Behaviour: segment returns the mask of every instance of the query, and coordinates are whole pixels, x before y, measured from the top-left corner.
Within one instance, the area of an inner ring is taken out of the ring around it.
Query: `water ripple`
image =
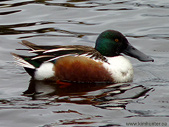
[[[102,84],[73,84],[72,86],[66,87],[63,88],[61,85],[53,83],[48,83],[36,81],[31,80],[28,89],[23,93],[33,98],[34,99],[40,100],[45,98],[51,100],[50,98],[52,98],[51,104],[56,102],[58,103],[63,102],[79,104],[89,104],[100,108],[107,109],[117,109],[125,108],[125,105],[129,103],[130,101],[134,101],[134,99],[137,99],[141,97],[144,98],[148,91],[152,89],[141,86],[135,86],[132,84],[114,84],[110,85]],[[76,88],[76,92],[74,91]]]
[[[144,7],[157,8],[168,9],[169,7],[168,5],[160,5],[154,4],[150,3],[152,4],[147,4],[137,3],[133,3],[134,6],[141,7],[143,6]]]
[[[147,37],[153,39],[164,39],[169,40],[169,34],[152,34],[138,35],[130,34],[126,34],[127,37],[138,38],[143,38]]]
[[[6,15],[16,13],[22,11],[20,10],[14,10],[16,11],[12,11],[0,12],[0,15]]]

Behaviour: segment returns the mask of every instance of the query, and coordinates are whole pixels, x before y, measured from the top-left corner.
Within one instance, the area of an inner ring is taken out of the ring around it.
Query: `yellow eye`
[[[119,39],[115,39],[115,42],[119,42]]]

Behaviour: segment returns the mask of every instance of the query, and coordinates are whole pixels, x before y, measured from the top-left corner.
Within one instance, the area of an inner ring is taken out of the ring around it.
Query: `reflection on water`
[[[0,25],[0,30],[1,28],[0,34],[3,35],[18,34],[33,33],[31,32],[43,33],[51,31],[55,31],[53,29],[47,28],[45,29],[33,30],[28,31],[24,30],[26,31],[22,30],[16,30],[13,28],[26,27],[33,26],[37,24],[39,25],[50,24],[53,22],[38,22],[36,23],[24,23],[20,24],[8,25]]]
[[[147,93],[150,89],[140,85],[141,86],[132,86],[132,84],[125,83],[119,84],[113,84],[109,85],[105,84],[74,84],[67,86],[63,86],[63,84],[57,84],[53,82],[49,82],[39,81],[30,80],[30,83],[28,88],[24,93],[25,97],[26,96],[32,97],[33,100],[37,100],[46,99],[52,98],[52,102],[54,103],[63,102],[79,104],[87,104],[95,106],[106,109],[125,108],[125,105],[131,101],[135,101],[133,100],[142,97],[146,97]]]
[[[12,22],[12,24],[6,25],[0,25],[0,35],[22,35],[17,39],[29,38],[43,36],[65,37],[82,37],[88,35],[96,35],[99,33],[87,32],[77,32],[73,30],[67,30],[61,27],[62,28],[57,28],[56,26],[60,24],[63,25],[76,25],[82,25],[86,26],[90,25],[96,27],[98,27],[98,25],[102,24],[102,18],[97,20],[97,13],[95,12],[103,12],[124,11],[129,11],[136,10],[140,7],[145,7],[158,9],[160,8],[165,9],[169,9],[169,5],[163,4],[157,5],[153,3],[148,4],[144,2],[132,1],[121,1],[119,2],[115,1],[103,2],[99,1],[83,0],[68,0],[64,2],[58,2],[54,0],[43,0],[21,1],[11,1],[5,0],[0,2],[0,8],[2,8],[2,11],[0,12],[0,16],[8,16],[17,14],[22,16],[24,13],[22,9],[20,9],[20,7],[28,5],[45,5],[46,7],[51,6],[62,7],[66,9],[77,9],[75,8],[83,9],[88,8],[93,9],[92,11],[96,13],[96,18],[95,22],[89,22],[86,20],[77,21],[76,19],[69,18],[66,20],[59,19],[50,21],[44,20],[33,22],[31,20],[28,22],[24,22],[21,20],[22,23]],[[152,29],[157,30],[168,29],[168,26],[160,27],[156,26],[156,27],[152,26],[154,27],[149,27],[145,29],[141,29],[142,33],[138,35],[134,33],[130,33],[126,34],[127,37],[138,38],[144,38],[146,37],[154,39],[169,39],[168,34],[162,34],[156,33],[150,34],[144,33],[144,31],[148,31]],[[158,13],[150,14],[144,13],[140,16],[145,17],[153,17],[155,18],[160,17],[167,18],[169,17],[166,12],[165,14]],[[56,15],[57,18],[58,13],[54,11],[52,16]],[[45,11],[46,13],[50,14],[50,10],[49,12]],[[62,14],[66,16],[66,12]],[[37,18],[40,15],[38,14],[37,14]],[[5,18],[7,21],[9,21],[10,20]],[[110,19],[107,20],[111,20],[111,18],[112,17],[109,17]],[[51,24],[51,27],[47,26]],[[26,34],[32,34],[30,35],[24,35]],[[113,7],[108,7],[111,5]],[[124,6],[119,6],[119,5],[123,5]],[[112,19],[112,20],[116,20],[117,19]],[[90,16],[89,14],[89,18],[90,20]],[[112,27],[114,27],[113,24]],[[38,18],[36,19],[39,20]]]
[[[0,16],[12,15],[13,14],[18,14],[18,13],[22,15],[23,11],[23,10],[19,9],[20,6],[21,7],[27,5],[35,5],[33,4],[45,5],[46,7],[51,6],[62,7],[67,9],[82,8],[90,8],[90,9],[94,8],[93,10],[94,12],[98,12],[102,11],[104,12],[119,11],[123,11],[128,10],[126,11],[137,10],[139,6],[140,7],[145,7],[158,9],[159,8],[165,9],[169,9],[169,6],[164,4],[158,5],[154,4],[146,4],[145,2],[131,1],[123,1],[119,2],[115,1],[106,2],[86,0],[69,0],[64,2],[60,2],[49,0],[43,0],[21,1],[20,2],[14,1],[10,2],[7,0],[3,0],[5,1],[1,1],[0,7],[5,11],[0,11]],[[97,27],[101,22],[98,22],[97,19],[99,17],[95,17],[97,22],[78,21],[70,19],[66,20],[40,21],[33,22],[17,23],[13,22],[12,25],[0,25],[0,35],[5,35],[32,34],[30,35],[22,36],[17,39],[19,39],[36,37],[43,36],[67,37],[82,37],[86,35],[96,35],[99,33],[85,32],[78,32],[71,30],[66,30],[62,28],[59,28],[53,27],[60,24],[65,24],[69,25],[67,24],[85,25],[85,26],[89,25]],[[147,38],[157,39],[161,38],[164,39],[168,39],[168,34],[144,34],[144,32],[140,35],[136,35],[135,33],[125,34],[128,36],[126,37],[138,38],[149,37]],[[156,14],[144,14],[143,12],[142,16],[145,17],[161,17],[161,16],[167,19],[168,15],[155,13]],[[169,28],[165,26],[163,27],[158,27],[154,28],[149,27],[147,30],[156,29],[165,29]],[[45,27],[49,25],[47,24],[54,24],[50,27]],[[53,15],[58,15],[57,12],[53,12]],[[145,29],[141,29],[141,31],[147,31]],[[33,28],[34,27],[41,27],[39,28]],[[114,7],[109,7],[111,5]],[[122,6],[117,6],[119,5],[124,5]],[[32,27],[33,29],[32,29],[28,27]],[[15,9],[17,7],[19,8]]]
[[[30,4],[43,4],[49,6],[57,6],[66,7],[81,8],[90,8],[98,6],[104,6],[108,4],[108,3],[106,4],[93,1],[94,2],[89,2],[92,0],[69,0],[66,2],[61,2],[46,0],[31,0],[33,1],[20,2],[9,4],[1,4],[2,7],[14,7]],[[85,5],[77,4],[80,2],[86,2]]]
[[[44,28],[32,30],[20,30],[17,28],[28,27],[34,26],[39,25],[37,26],[48,24],[74,24],[95,25],[93,24],[81,22],[79,22],[68,20],[70,21],[64,22],[40,22],[30,23],[26,23],[10,25],[0,25],[0,30],[1,28],[0,33],[2,35],[11,35],[22,34],[26,34],[33,33],[37,35],[25,36],[23,36],[17,39],[19,39],[28,38],[42,36],[53,36],[58,37],[56,36],[61,37],[78,37],[80,38],[84,36],[85,35],[98,35],[94,33],[82,33],[64,30],[51,27],[52,28]],[[65,35],[48,34],[45,35],[45,33],[49,33],[51,32],[55,32],[60,33]],[[42,34],[43,32],[43,35],[39,35],[40,33]],[[15,29],[16,28],[18,29]]]

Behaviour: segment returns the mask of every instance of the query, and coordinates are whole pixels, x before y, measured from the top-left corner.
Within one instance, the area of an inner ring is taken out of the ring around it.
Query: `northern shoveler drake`
[[[29,48],[29,53],[34,53],[37,55],[29,56],[19,55],[12,53],[18,64],[24,67],[28,74],[35,80],[47,80],[76,82],[77,83],[88,82],[92,83],[99,82],[110,82],[115,83],[128,82],[132,81],[133,77],[133,68],[129,60],[125,58],[122,54],[125,54],[132,57],[136,58],[141,61],[145,62],[150,61],[154,61],[152,58],[144,54],[135,48],[131,45],[123,34],[117,31],[113,30],[106,30],[99,35],[96,41],[95,48],[87,46],[75,45],[64,46],[58,45],[51,46],[39,45],[34,44],[24,40],[25,41],[19,42],[23,45]]]

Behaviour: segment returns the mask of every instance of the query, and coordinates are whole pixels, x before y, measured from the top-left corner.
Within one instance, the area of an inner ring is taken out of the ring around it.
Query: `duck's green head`
[[[113,30],[107,30],[103,32],[99,35],[99,36],[96,41],[96,44],[95,49],[101,53],[102,55],[110,57],[117,56],[121,54],[122,53],[126,54],[127,55],[138,59],[138,60],[146,62],[147,61],[155,61],[152,58],[146,55],[138,50],[132,46],[131,45],[123,34],[117,31]]]

